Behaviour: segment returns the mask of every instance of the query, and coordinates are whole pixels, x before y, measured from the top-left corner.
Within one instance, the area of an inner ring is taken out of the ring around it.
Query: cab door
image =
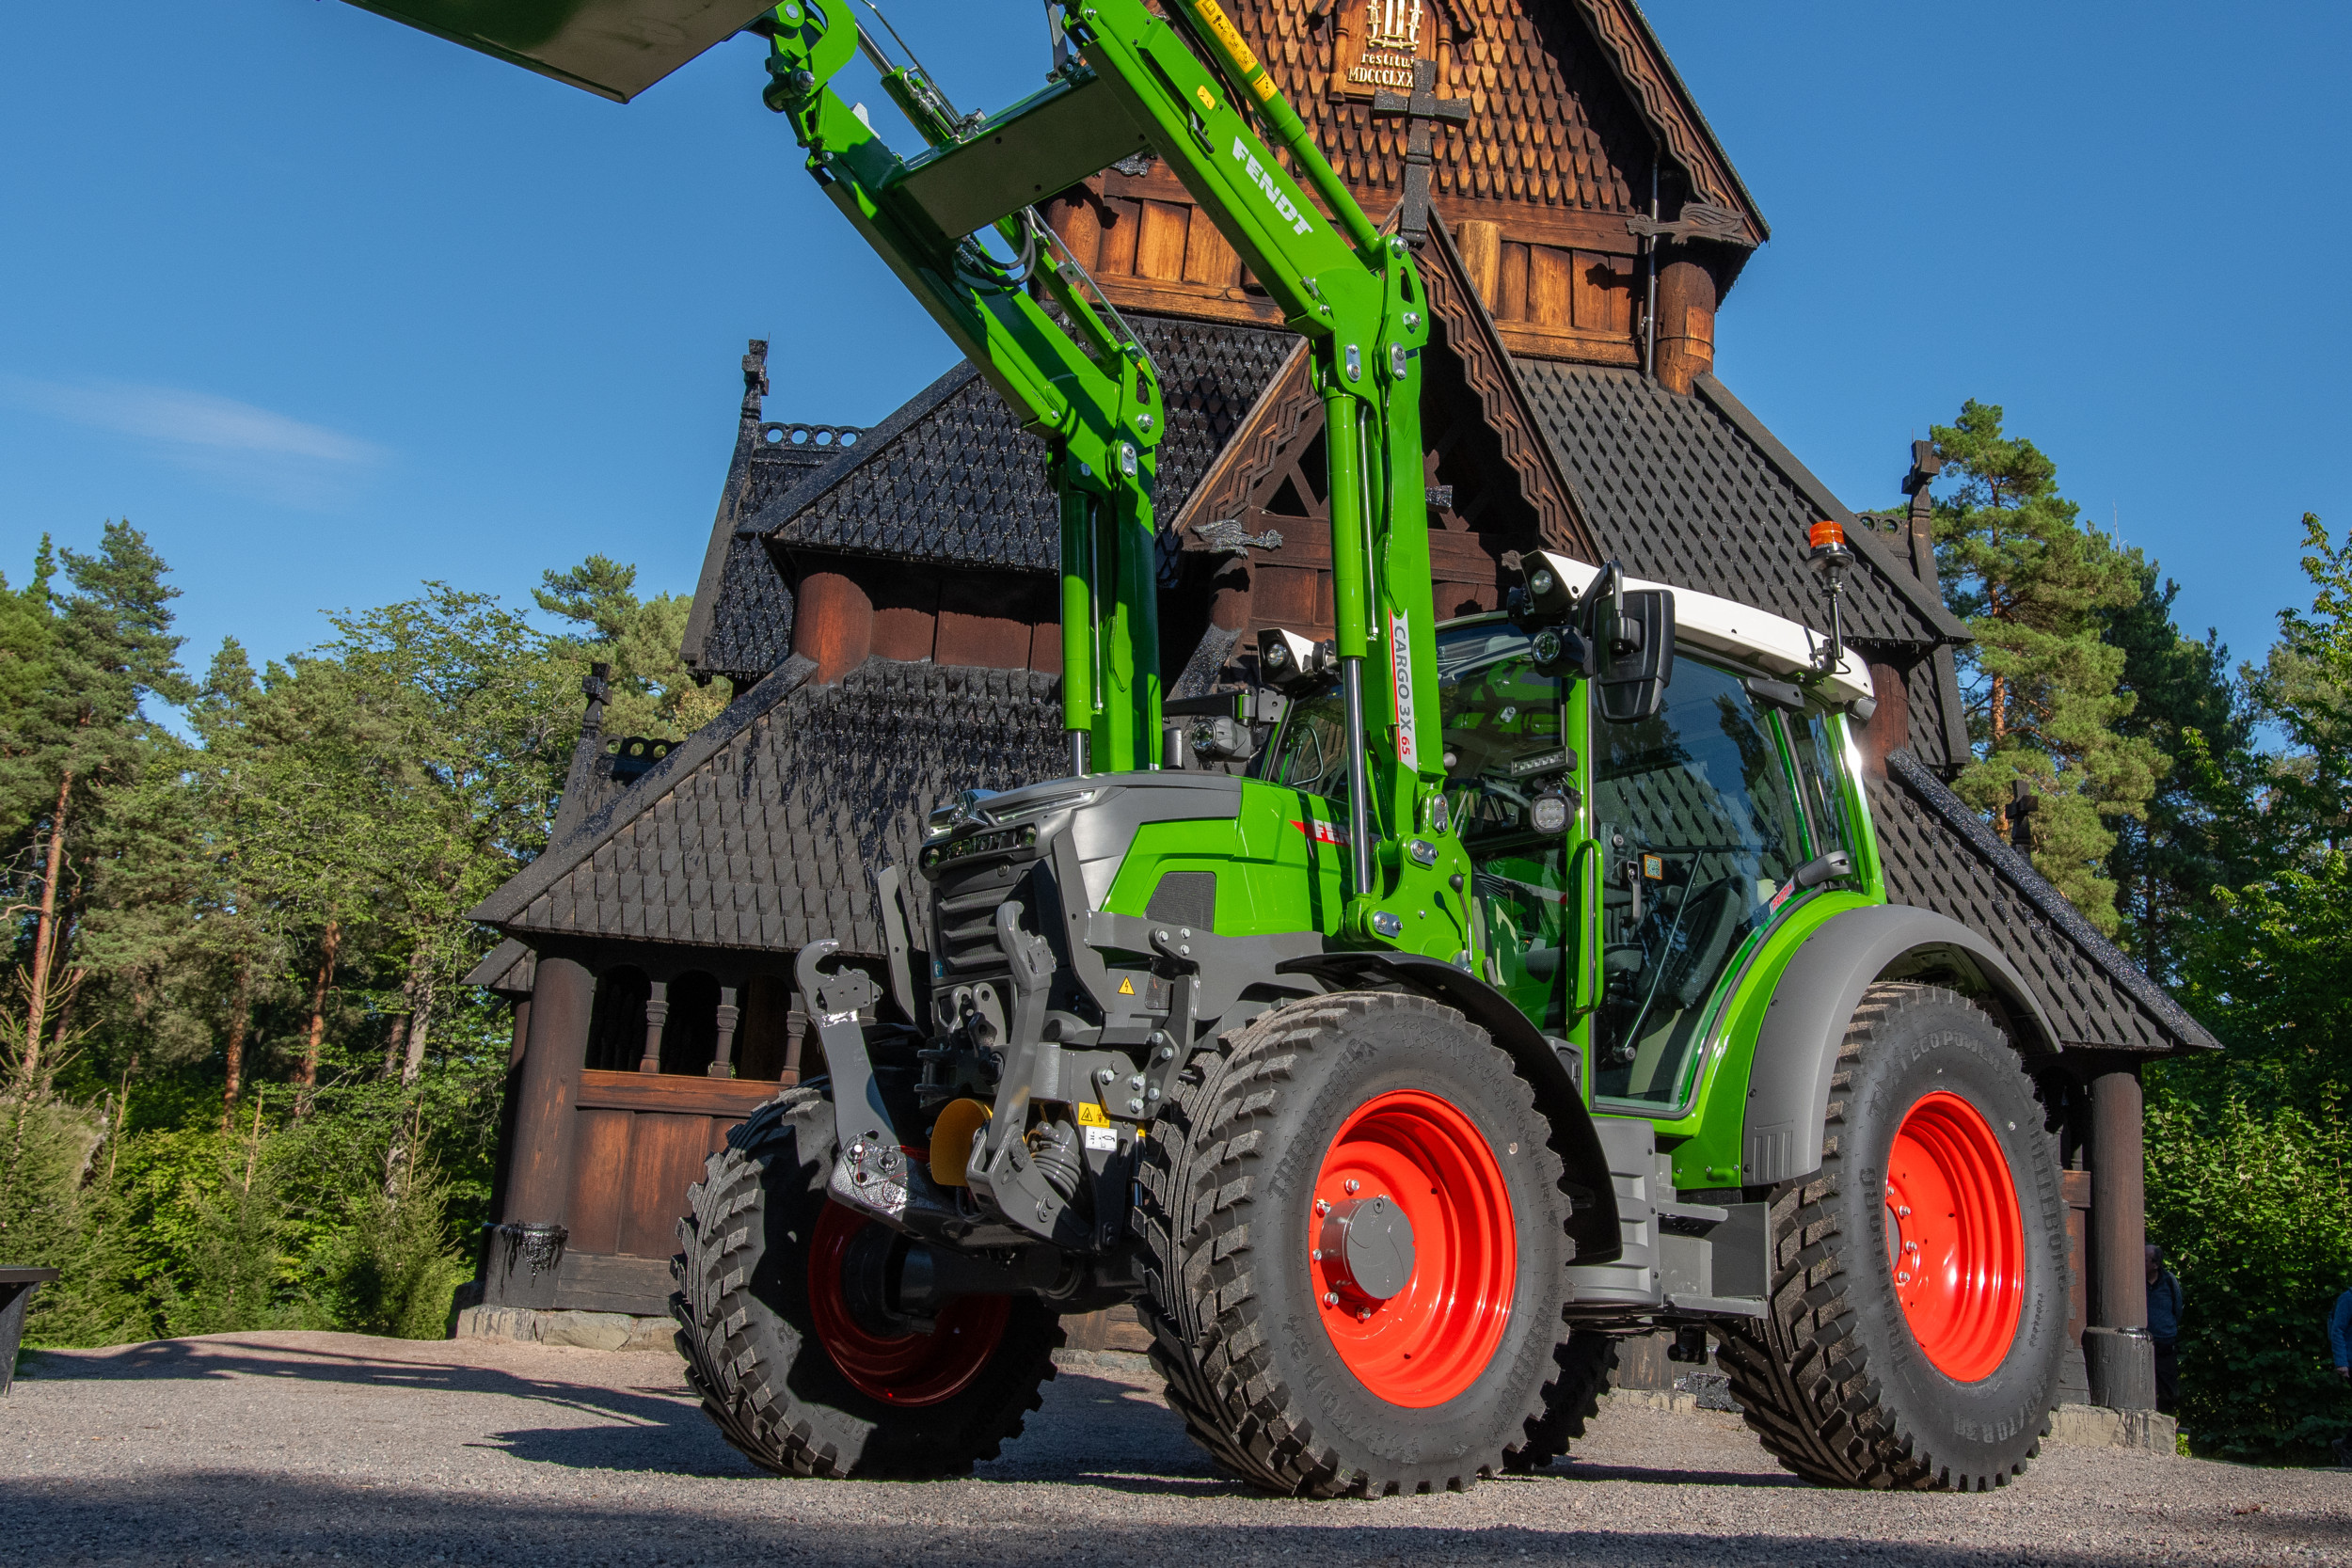
[[[1661,710],[1651,719],[1620,725],[1595,717],[1588,738],[1593,756],[1590,824],[1599,850],[1602,907],[1596,929],[1599,976],[1592,1044],[1594,1101],[1621,1111],[1672,1117],[1689,1108],[1696,1086],[1698,1057],[1720,983],[1795,893],[1792,875],[1807,859],[1804,818],[1777,717],[1752,696],[1740,672],[1682,652]]]

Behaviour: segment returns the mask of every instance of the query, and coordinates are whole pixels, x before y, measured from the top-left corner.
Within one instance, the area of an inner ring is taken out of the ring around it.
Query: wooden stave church
[[[1369,213],[1394,213],[1407,196],[1406,125],[1372,105],[1422,59],[1466,117],[1436,135],[1420,258],[1435,322],[1423,409],[1440,613],[1496,607],[1507,551],[1547,547],[1817,623],[1822,609],[1804,558],[1809,522],[1840,519],[1861,558],[1845,600],[1850,641],[1868,657],[1878,706],[1862,740],[1894,898],[1951,915],[1996,939],[2056,1022],[2066,1048],[2043,1078],[2058,1113],[2077,1261],[2073,1333],[2143,1324],[2138,1068],[2148,1058],[2215,1042],[1945,786],[1969,752],[1953,651],[1968,640],[1937,592],[1926,493],[1933,459],[1915,446],[1907,515],[1853,515],[1712,374],[1716,314],[1768,227],[1632,0],[1412,0],[1410,52],[1390,1],[1265,0],[1233,12]],[[477,1294],[485,1305],[660,1314],[683,1191],[731,1126],[798,1073],[808,1034],[790,959],[818,936],[879,964],[874,872],[910,860],[930,805],[962,787],[1004,787],[1059,771],[1057,517],[1043,451],[964,362],[872,428],[768,422],[766,344],[747,354],[737,439],[684,641],[689,666],[739,692],[720,718],[676,744],[603,735],[597,682],[549,849],[474,911],[507,938],[469,977],[516,1004],[507,1122]],[[1306,387],[1301,346],[1164,166],[1127,162],[1055,198],[1045,214],[1155,355],[1169,410],[1159,483],[1163,676],[1177,696],[1228,682],[1256,629],[1329,630],[1328,531],[1318,492],[1320,404]],[[2067,1398],[2088,1397],[2079,1348],[2068,1360]]]

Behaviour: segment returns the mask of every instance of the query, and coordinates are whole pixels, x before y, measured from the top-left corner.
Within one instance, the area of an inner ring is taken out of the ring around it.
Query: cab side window
[[[1805,859],[1801,809],[1772,719],[1757,707],[1737,674],[1684,657],[1658,717],[1633,725],[1595,722],[1592,821],[1603,855],[1602,998],[1595,1019],[1595,1090],[1599,1097],[1666,1111],[1684,1101],[1711,993],[1749,937],[1768,924],[1791,893],[1790,876]]]

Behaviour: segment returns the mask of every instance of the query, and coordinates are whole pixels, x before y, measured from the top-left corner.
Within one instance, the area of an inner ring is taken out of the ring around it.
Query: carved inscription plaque
[[[1414,86],[1414,65],[1417,59],[1436,60],[1439,19],[1424,0],[1343,0],[1335,17],[1333,91],[1340,97],[1368,99],[1376,91],[1410,92]]]

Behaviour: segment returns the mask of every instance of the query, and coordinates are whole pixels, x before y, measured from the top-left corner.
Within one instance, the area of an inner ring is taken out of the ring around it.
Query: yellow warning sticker
[[[1232,57],[1240,71],[1245,77],[1260,69],[1259,61],[1236,29],[1215,0],[1199,0],[1198,10],[1200,17]]]
[[[1129,995],[1136,995],[1131,978],[1122,977],[1119,990],[1119,994]]]
[[[1107,1127],[1111,1125],[1108,1117],[1099,1104],[1082,1101],[1075,1105],[1076,1120],[1081,1127]]]
[[[1197,98],[1205,112],[1214,113],[1217,107],[1216,100],[1206,86],[1196,86],[1195,92]]]

